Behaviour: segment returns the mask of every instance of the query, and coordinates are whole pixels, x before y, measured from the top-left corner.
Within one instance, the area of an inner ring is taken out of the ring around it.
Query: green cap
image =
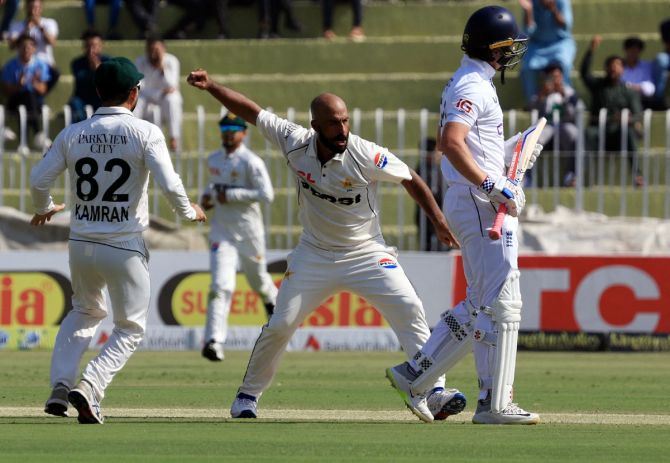
[[[124,57],[115,57],[102,62],[95,71],[94,81],[101,94],[114,95],[128,91],[137,85],[145,76],[138,71],[135,65],[128,59]]]
[[[219,125],[221,132],[230,131],[237,131],[246,130],[247,125],[246,121],[232,112],[228,112],[219,122]]]

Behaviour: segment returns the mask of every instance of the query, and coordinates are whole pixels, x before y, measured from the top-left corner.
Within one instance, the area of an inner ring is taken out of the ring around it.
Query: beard
[[[328,138],[324,136],[321,132],[317,132],[320,143],[324,146],[329,150],[334,153],[339,154],[343,153],[347,149],[348,143],[348,135],[339,135],[332,138]],[[344,142],[344,145],[341,146],[336,143],[339,142]]]

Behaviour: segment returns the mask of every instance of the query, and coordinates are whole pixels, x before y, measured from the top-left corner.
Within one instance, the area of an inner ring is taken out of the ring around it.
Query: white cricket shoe
[[[540,417],[537,413],[528,412],[519,407],[517,404],[510,402],[505,409],[498,413],[491,412],[490,399],[478,400],[477,409],[472,419],[473,424],[486,424],[529,425],[540,423]]]
[[[399,394],[411,412],[424,422],[429,423],[433,422],[434,418],[429,409],[424,395],[413,394],[411,390],[411,382],[418,376],[411,370],[408,361],[386,370],[386,376],[392,385]]]
[[[44,412],[56,416],[67,417],[69,416],[67,412],[68,406],[68,394],[71,389],[62,383],[57,383],[53,388],[50,396],[46,402]]]
[[[83,379],[68,393],[68,401],[78,410],[78,421],[82,424],[103,424],[104,420],[99,401],[91,384],[87,380]]]
[[[231,406],[231,410],[230,411],[232,418],[257,418],[257,399],[253,396],[239,392],[236,397]]]
[[[208,341],[203,348],[202,352],[202,356],[214,362],[222,361],[224,358],[224,353],[220,343],[215,342],[212,338],[212,340]]]
[[[426,399],[428,407],[435,420],[445,420],[447,417],[461,413],[465,409],[466,403],[466,396],[457,389],[445,389],[441,387],[436,387],[429,392]]]

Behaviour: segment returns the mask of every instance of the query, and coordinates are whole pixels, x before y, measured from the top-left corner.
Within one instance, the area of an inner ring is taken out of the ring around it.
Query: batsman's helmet
[[[468,56],[489,62],[494,60],[493,51],[499,49],[504,53],[496,62],[504,68],[512,68],[520,61],[527,49],[527,36],[519,31],[517,24],[513,15],[508,9],[498,6],[486,6],[474,12],[467,21],[463,35],[461,48]]]

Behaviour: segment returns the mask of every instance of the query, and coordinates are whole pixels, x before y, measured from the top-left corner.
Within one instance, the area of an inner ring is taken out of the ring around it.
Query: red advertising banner
[[[522,330],[552,332],[556,331],[601,333],[612,332],[670,334],[670,257],[572,257],[522,256],[519,261],[523,302]],[[457,256],[454,283],[454,304],[465,297],[465,281],[461,257]]]

